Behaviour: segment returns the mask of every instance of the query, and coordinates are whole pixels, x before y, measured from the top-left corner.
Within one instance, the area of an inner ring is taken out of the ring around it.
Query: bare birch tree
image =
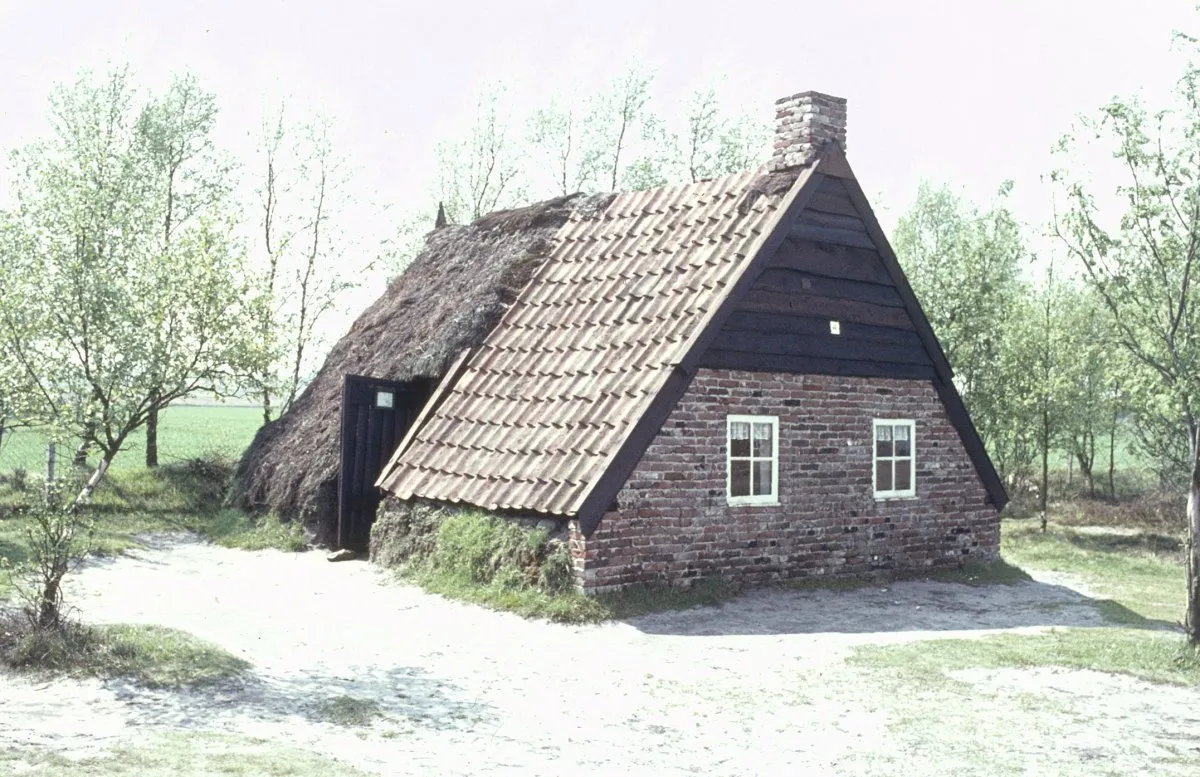
[[[353,287],[355,274],[345,273],[342,265],[353,244],[340,229],[339,220],[348,202],[346,161],[335,152],[330,121],[318,118],[294,123],[287,120],[284,107],[263,122],[257,166],[261,176],[258,187],[260,248],[252,304],[257,333],[255,362],[260,366],[242,379],[260,403],[264,424],[288,411],[305,385],[312,360],[321,346],[320,326],[346,290]]]

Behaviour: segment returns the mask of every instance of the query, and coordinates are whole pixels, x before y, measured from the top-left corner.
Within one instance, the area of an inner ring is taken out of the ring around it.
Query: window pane
[[[892,462],[889,460],[876,462],[876,478],[875,487],[876,491],[889,491],[893,490],[892,479]]]
[[[750,474],[751,462],[747,460],[732,460],[730,463],[730,496],[746,496],[750,495]]]
[[[911,444],[910,426],[906,425],[898,425],[893,427],[893,436],[895,443],[895,456],[910,456]]]
[[[876,443],[876,457],[889,457],[893,455],[893,443],[891,442],[890,427],[879,427],[877,430]]]
[[[756,495],[770,495],[772,492],[772,462],[769,458],[768,460],[756,460],[754,463],[754,474],[753,493]]]
[[[772,437],[773,430],[771,424],[754,424],[753,431],[753,454],[756,456],[771,456],[773,452]]]
[[[879,425],[875,427],[876,433],[876,441],[890,441],[892,438],[892,427],[889,425]]]
[[[905,491],[911,489],[912,465],[911,460],[907,459],[897,459],[895,462],[895,489],[899,491]]]
[[[735,456],[750,456],[750,424],[745,422],[735,422],[730,424],[730,455]]]

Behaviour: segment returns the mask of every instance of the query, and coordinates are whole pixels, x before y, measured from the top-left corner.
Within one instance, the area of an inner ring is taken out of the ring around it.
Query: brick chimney
[[[776,124],[774,150],[769,165],[770,170],[777,171],[806,165],[815,160],[827,143],[836,141],[844,151],[846,147],[846,99],[808,90],[776,101]]]

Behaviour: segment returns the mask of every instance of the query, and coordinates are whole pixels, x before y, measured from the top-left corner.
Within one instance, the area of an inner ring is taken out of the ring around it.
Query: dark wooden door
[[[383,467],[415,419],[429,394],[429,381],[398,382],[353,375],[345,375],[342,396],[339,487],[338,548],[366,549],[370,531],[381,497],[375,483]]]

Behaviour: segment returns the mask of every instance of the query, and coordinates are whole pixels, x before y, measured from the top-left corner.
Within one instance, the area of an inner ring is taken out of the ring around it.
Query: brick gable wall
[[[720,575],[754,585],[793,578],[869,576],[954,567],[968,560],[990,560],[999,552],[999,519],[934,389],[928,381],[744,372],[701,368],[619,494],[615,510],[608,513],[590,538],[584,538],[572,521],[570,542],[579,587],[596,592],[637,582],[663,580],[677,584],[701,577]],[[779,416],[779,506],[731,506],[726,503],[726,416],[732,413]],[[917,498],[877,501],[872,494],[872,421],[876,418],[916,419]]]

